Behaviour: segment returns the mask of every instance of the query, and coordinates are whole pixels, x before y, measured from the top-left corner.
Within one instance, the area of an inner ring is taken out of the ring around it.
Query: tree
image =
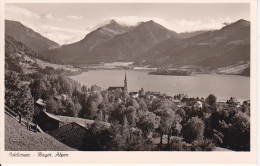
[[[87,86],[83,85],[81,89],[83,93],[84,92],[87,92]]]
[[[172,139],[171,140],[169,148],[170,151],[189,151],[189,148],[187,143],[183,141],[180,137],[175,137]]]
[[[139,120],[137,116],[136,110],[133,106],[129,106],[126,110],[124,114],[126,116],[130,126],[132,127],[136,127],[136,122]]]
[[[92,87],[91,85],[91,90],[92,92],[96,91],[101,92],[102,88],[101,90],[101,87],[94,85]]]
[[[155,115],[154,113],[150,112],[146,111],[148,112],[145,112],[143,116],[140,119],[137,125],[138,128],[142,129],[143,132],[146,138],[148,135],[148,133],[152,132],[159,127],[160,121],[160,117]]]
[[[106,128],[105,124],[97,120],[91,125],[91,126],[89,130],[85,136],[83,143],[84,147],[80,150],[95,151],[106,151],[111,149],[112,135],[113,135],[108,128]]]
[[[112,133],[111,137],[112,139],[110,143],[110,150],[125,150],[126,142],[126,141],[123,136],[122,133],[122,125],[120,125],[118,121],[114,121],[111,125],[111,127],[109,128],[111,135]]]
[[[21,114],[21,115],[26,117],[26,118],[31,120],[33,116],[34,110],[34,101],[31,94],[30,89],[27,84],[22,84],[18,78],[17,74],[13,72],[6,72],[5,79],[5,104],[11,109],[15,112]]]
[[[204,122],[199,118],[197,117],[192,117],[192,118],[188,120],[186,124],[184,124],[182,132],[183,132],[183,136],[187,141],[187,142],[191,143],[192,141],[202,139],[203,137],[205,126]]]
[[[75,106],[74,102],[69,98],[65,99],[67,100],[62,100],[62,103],[64,111],[63,115],[72,117],[75,116],[75,115],[78,111]]]
[[[244,150],[249,151],[250,149],[250,117],[246,114],[240,111],[239,112],[235,114],[235,115],[232,119],[230,130],[232,146],[235,150]]]
[[[212,140],[210,139],[198,139],[200,140],[196,140],[192,142],[191,150],[194,151],[210,151],[214,150],[215,146]]]
[[[97,110],[98,112],[97,105],[95,102],[90,102],[89,113],[89,117],[87,118],[94,119],[97,117],[97,112],[98,114]]]
[[[165,133],[168,137],[167,142],[168,140],[168,147],[170,143],[170,139],[173,133],[177,135],[179,135],[181,130],[182,126],[180,123],[181,121],[181,117],[174,112],[171,108],[166,108],[162,109],[158,109],[156,112],[161,118],[160,124],[158,130],[160,134],[161,137],[160,144],[162,144],[162,138]]]
[[[131,106],[135,108],[136,110],[140,108],[138,107],[140,107],[138,103],[135,99],[131,98],[128,98],[126,103],[125,106],[127,107]]]
[[[144,112],[148,111],[147,105],[143,99],[140,99],[139,102],[140,110]]]
[[[47,100],[46,101],[46,110],[51,113],[56,114],[58,114],[58,111],[61,109],[62,105],[62,104],[60,100],[56,101],[52,98]]]
[[[206,98],[205,102],[211,106],[211,107],[215,107],[216,105],[217,99],[215,95],[211,94]]]
[[[16,106],[16,110],[19,111],[20,109],[21,114],[24,116],[26,116],[26,118],[32,120],[33,115],[34,111],[34,99],[33,99],[31,94],[30,89],[27,84],[23,84],[25,85],[21,85],[20,89],[19,87],[18,99],[15,105]]]
[[[90,102],[95,102],[97,106],[98,105],[103,101],[103,98],[101,94],[99,93],[101,92],[95,91],[93,92],[89,95],[88,100]]]
[[[46,94],[47,92],[47,88],[43,80],[44,79],[36,79],[32,81],[31,82],[29,86],[31,90],[32,95],[36,101],[37,100],[40,98],[44,100],[46,100],[47,96]]]
[[[18,83],[19,85],[20,80],[17,73],[10,71],[6,71],[5,74],[5,89],[14,90],[16,90],[18,87]]]
[[[130,151],[148,151],[152,150],[154,145],[151,139],[146,139],[143,135],[142,131],[139,129],[134,129],[134,131],[130,132],[130,137],[129,137],[127,142],[127,146],[125,150]]]

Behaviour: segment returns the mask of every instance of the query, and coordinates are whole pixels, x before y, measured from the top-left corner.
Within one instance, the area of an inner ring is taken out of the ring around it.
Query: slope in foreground
[[[73,149],[61,143],[49,135],[48,134],[40,133],[35,133],[31,131],[29,131],[23,126],[19,124],[16,120],[11,117],[7,115],[5,115],[5,150],[8,151],[73,151],[76,149]]]

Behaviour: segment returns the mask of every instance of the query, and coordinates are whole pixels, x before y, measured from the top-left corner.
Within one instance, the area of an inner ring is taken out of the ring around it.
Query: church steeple
[[[127,92],[128,92],[127,85],[127,81],[126,72],[125,74],[124,87],[124,91]]]

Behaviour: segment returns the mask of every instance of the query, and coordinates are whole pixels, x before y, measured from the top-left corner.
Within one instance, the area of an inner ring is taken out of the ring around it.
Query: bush
[[[191,148],[192,151],[210,151],[214,150],[215,146],[215,145],[211,139],[199,139],[201,140],[197,140],[193,141]]]
[[[172,138],[170,143],[169,150],[172,151],[189,151],[190,149],[187,143],[181,140],[183,139],[179,137],[175,137],[173,138]]]

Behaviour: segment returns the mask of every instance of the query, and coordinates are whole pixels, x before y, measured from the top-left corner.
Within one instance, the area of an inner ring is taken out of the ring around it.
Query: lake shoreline
[[[157,91],[168,95],[173,96],[180,93],[182,94],[186,94],[190,97],[206,97],[210,94],[216,95],[220,101],[225,101],[233,97],[237,98],[239,101],[246,100],[250,100],[250,77],[242,77],[238,75],[206,74],[198,73],[193,75],[189,77],[178,76],[158,75],[149,75],[147,71],[125,70],[90,70],[87,72],[83,72],[82,74],[68,77],[79,82],[84,85],[88,87],[95,85],[99,86],[104,90],[111,86],[123,86],[124,75],[127,75],[128,84],[129,88],[129,92],[133,91],[134,92],[139,91],[142,87],[147,91]]]

